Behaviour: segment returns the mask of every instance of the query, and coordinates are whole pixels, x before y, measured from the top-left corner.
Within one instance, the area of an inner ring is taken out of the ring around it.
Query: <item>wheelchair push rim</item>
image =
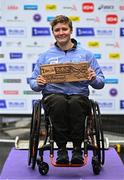
[[[93,102],[95,103],[92,103],[93,116],[94,122],[94,128],[95,132],[96,142],[97,149],[95,151],[94,149],[94,154],[97,154],[98,158],[97,159],[99,163],[99,165],[103,165],[105,160],[105,156],[104,145],[104,137],[102,127],[101,116],[99,107],[97,103],[98,102]]]
[[[37,103],[36,101],[33,108],[32,117],[31,124],[30,133],[29,144],[28,159],[28,165],[32,167],[32,169],[34,169],[36,164],[37,156],[38,149],[39,139],[40,126],[41,118],[41,107],[40,102]]]
[[[100,136],[99,140],[100,138],[100,143],[101,157],[101,164],[104,165],[105,159],[105,153],[104,140],[104,135],[102,127],[102,123],[100,109],[97,103],[95,101],[96,108],[96,112],[98,123],[99,129],[98,127],[99,131],[99,138]]]

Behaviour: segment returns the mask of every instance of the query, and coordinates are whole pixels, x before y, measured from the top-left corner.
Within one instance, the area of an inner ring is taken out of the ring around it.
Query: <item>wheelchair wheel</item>
[[[39,100],[37,103],[36,101],[33,107],[32,118],[31,122],[30,135],[29,144],[28,159],[28,165],[32,167],[32,169],[34,169],[36,164],[37,154],[38,150],[39,138],[40,127],[41,119],[41,104]]]
[[[99,174],[101,170],[101,166],[97,158],[95,157],[93,157],[92,160],[92,165],[94,174],[97,175]]]
[[[105,158],[104,151],[104,140],[103,133],[101,125],[101,117],[99,107],[97,103],[92,101],[91,102],[91,107],[92,121],[93,131],[93,135],[92,140],[94,145],[93,152],[93,156],[92,161],[93,171],[95,174],[99,174],[99,173],[101,169],[101,165],[105,164],[104,163],[104,156]]]
[[[96,109],[96,114],[98,122],[99,128],[98,127],[99,133],[100,146],[101,154],[101,164],[104,165],[105,159],[105,154],[104,141],[104,136],[102,126],[101,116],[99,107],[97,103],[95,101]]]
[[[48,173],[49,169],[49,165],[45,162],[40,162],[38,165],[40,174],[42,175],[46,175]]]

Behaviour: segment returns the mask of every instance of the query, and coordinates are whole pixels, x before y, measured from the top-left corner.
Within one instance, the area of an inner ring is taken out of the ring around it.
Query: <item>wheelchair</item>
[[[100,173],[101,169],[104,164],[105,160],[105,159],[104,136],[102,126],[101,115],[99,106],[97,102],[91,99],[90,100],[91,109],[85,120],[85,125],[84,140],[82,149],[83,151],[83,159],[84,159],[82,164],[70,164],[72,163],[66,164],[58,164],[54,161],[54,157],[55,143],[53,139],[53,129],[51,121],[49,116],[46,112],[42,113],[45,115],[41,115],[41,111],[43,108],[42,98],[41,100],[37,100],[35,101],[33,106],[31,123],[30,132],[29,142],[28,159],[28,166],[30,166],[34,170],[37,163],[40,175],[45,175],[47,174],[49,170],[49,166],[47,162],[44,162],[44,151],[49,150],[50,152],[50,160],[52,165],[56,167],[79,167],[84,166],[87,164],[88,156],[88,152],[90,149],[93,153],[92,154],[92,169],[94,174],[97,175]],[[44,139],[40,138],[42,137],[42,130],[41,132],[42,127],[41,123],[44,118],[45,128]],[[40,144],[41,139],[42,139],[42,145]],[[72,148],[67,148],[68,150]]]

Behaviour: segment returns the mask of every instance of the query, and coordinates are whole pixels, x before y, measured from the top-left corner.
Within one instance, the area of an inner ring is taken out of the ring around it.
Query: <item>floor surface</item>
[[[29,139],[30,123],[30,118],[23,118],[25,119],[20,119],[17,121],[11,121],[8,123],[9,122],[0,123],[0,171],[1,173],[4,164],[7,158],[10,151],[15,145],[15,140],[16,136],[19,136],[21,140],[27,139],[25,140]],[[110,146],[115,148],[120,151],[119,154],[119,155],[121,158],[122,162],[124,162],[124,134],[121,134],[109,132],[104,132],[105,137],[107,137],[109,141],[110,142],[111,142]],[[118,145],[118,149],[116,145],[120,144],[117,142],[122,142],[120,148]]]

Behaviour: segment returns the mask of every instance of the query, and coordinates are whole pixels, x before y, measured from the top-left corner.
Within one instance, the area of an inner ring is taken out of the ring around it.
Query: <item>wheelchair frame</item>
[[[31,124],[30,131],[29,147],[28,156],[28,165],[32,167],[32,169],[35,169],[36,163],[37,163],[39,169],[39,173],[42,175],[46,175],[47,174],[49,170],[49,166],[43,159],[43,154],[45,150],[50,150],[50,156],[51,164],[56,167],[79,167],[84,166],[87,164],[88,154],[88,150],[92,150],[93,151],[92,162],[92,167],[94,174],[98,175],[100,173],[101,169],[104,164],[105,160],[105,159],[104,136],[102,126],[101,115],[99,106],[97,102],[93,100],[90,99],[91,109],[91,110],[88,116],[86,117],[85,122],[84,144],[83,151],[84,149],[84,157],[83,155],[84,160],[82,164],[57,164],[54,160],[54,144],[53,135],[52,124],[49,116],[44,113],[45,125],[45,131],[46,131],[45,135],[45,139],[43,144],[42,147],[39,147],[40,136],[41,118],[42,101],[43,100],[38,100],[34,102],[32,114]],[[37,159],[38,150],[39,152],[39,156]]]

